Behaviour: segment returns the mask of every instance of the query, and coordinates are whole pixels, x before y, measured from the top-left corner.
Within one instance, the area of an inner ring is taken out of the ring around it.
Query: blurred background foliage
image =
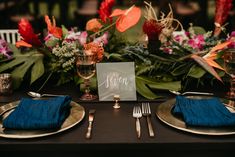
[[[0,3],[0,29],[17,29],[17,24],[20,18],[25,18],[29,19],[33,26],[36,32],[44,32],[42,31],[46,26],[43,18],[44,15],[55,16],[58,25],[64,25],[68,28],[73,27],[77,27],[81,30],[84,29],[85,24],[87,20],[94,17],[98,17],[97,11],[101,2],[101,0],[40,0],[1,0]],[[187,29],[189,21],[196,25],[202,26],[208,30],[212,30],[214,26],[213,22],[214,18],[215,6],[215,0],[205,0],[201,1],[197,0],[161,0],[157,1],[155,0],[151,0],[152,4],[156,10],[156,12],[163,11],[163,12],[168,9],[169,2],[172,6],[176,16],[176,18],[179,17],[181,21]],[[135,42],[137,40],[141,39],[143,34],[141,30],[144,19],[143,16],[139,23],[131,29],[124,33],[123,36],[126,36],[127,40]],[[116,0],[116,4],[115,7],[123,9],[129,7],[134,4],[140,6],[144,12],[145,9],[143,0],[132,0],[128,1],[122,0]],[[177,9],[181,11],[185,8],[187,8],[189,3],[194,3],[197,9],[192,15],[184,15],[177,13]],[[174,3],[177,2],[182,3],[186,7],[179,7]],[[200,2],[205,2],[202,7],[201,4],[196,4]],[[232,26],[231,26],[227,29],[232,29]],[[230,22],[234,20],[230,18]],[[231,22],[230,26],[234,23]],[[206,15],[202,15],[203,12]],[[190,18],[185,17],[189,16]]]

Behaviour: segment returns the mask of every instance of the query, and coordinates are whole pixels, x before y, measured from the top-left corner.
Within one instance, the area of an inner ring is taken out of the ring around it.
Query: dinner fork
[[[140,124],[140,120],[139,120],[142,116],[142,114],[140,106],[134,106],[133,111],[133,117],[136,118],[136,126],[137,138],[140,138],[141,132]]]
[[[151,119],[151,111],[149,103],[142,103],[142,112],[143,116],[146,116],[147,123],[149,132],[149,136],[152,137],[154,137],[154,133],[151,121],[150,117]]]

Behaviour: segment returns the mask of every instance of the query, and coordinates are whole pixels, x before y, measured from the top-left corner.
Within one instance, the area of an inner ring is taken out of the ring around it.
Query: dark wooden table
[[[179,156],[183,157],[194,156],[207,156],[233,156],[235,143],[235,135],[223,136],[209,136],[192,134],[171,128],[162,122],[156,117],[155,112],[158,105],[168,99],[155,100],[150,103],[152,111],[152,121],[156,137],[150,138],[148,134],[147,126],[145,117],[141,118],[141,124],[142,134],[141,139],[137,139],[135,129],[135,120],[132,116],[132,110],[134,105],[147,100],[141,99],[136,102],[121,102],[121,110],[114,110],[112,107],[114,102],[100,102],[96,101],[92,102],[79,102],[78,98],[79,92],[76,86],[70,85],[64,85],[64,86],[45,89],[45,92],[60,94],[66,94],[71,95],[74,101],[78,102],[85,108],[86,114],[85,118],[80,123],[74,127],[61,133],[50,136],[40,138],[28,139],[12,139],[0,138],[0,156],[17,156],[32,157],[39,156],[48,157],[54,156],[58,157],[81,156],[130,156],[148,156],[146,155],[157,156],[161,155],[168,156]],[[88,116],[87,114],[89,109],[96,109],[95,118],[91,140],[84,139],[88,124]],[[22,97],[27,97],[26,92],[29,89],[22,89],[24,90],[15,91],[11,97],[5,98],[0,97],[0,100],[14,101],[19,99]],[[167,96],[172,97],[172,95]],[[6,103],[1,103],[2,105]]]

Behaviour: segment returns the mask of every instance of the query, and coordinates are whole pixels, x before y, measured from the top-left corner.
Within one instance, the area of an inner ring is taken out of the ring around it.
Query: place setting
[[[233,31],[225,38],[219,36],[224,26],[224,21],[218,21],[220,14],[216,13],[215,26],[215,31],[208,31],[189,22],[189,27],[185,29],[182,23],[173,16],[174,9],[169,4],[169,12],[158,17],[155,9],[150,2],[142,2],[146,12],[142,15],[142,8],[134,5],[124,9],[112,9],[115,1],[102,1],[99,9],[100,17],[89,19],[85,24],[84,31],[76,27],[68,28],[56,25],[56,17],[43,16],[46,27],[43,33],[36,32],[29,20],[23,18],[18,21],[18,30],[19,40],[14,43],[7,43],[4,39],[0,40],[1,52],[0,65],[0,94],[12,96],[15,90],[23,88],[25,83],[28,86],[35,85],[38,90],[25,92],[31,98],[25,98],[5,104],[0,107],[0,136],[8,138],[32,138],[46,136],[62,132],[80,123],[87,113],[88,118],[87,139],[91,138],[94,116],[97,111],[92,109],[85,113],[85,108],[78,103],[82,102],[83,104],[95,102],[114,102],[112,107],[115,111],[122,110],[122,102],[133,102],[137,104],[141,101],[140,96],[147,102],[160,103],[155,112],[151,111],[149,103],[143,103],[139,106],[133,108],[132,117],[136,119],[136,128],[137,138],[141,138],[141,127],[139,119],[145,116],[150,138],[155,136],[150,116],[154,113],[164,123],[177,129],[197,134],[210,135],[226,135],[235,134],[235,130],[231,126],[235,125],[233,118],[235,90],[234,84],[235,36]],[[185,89],[193,84],[201,85],[210,84],[214,87],[213,81],[225,88],[225,83],[229,83],[229,92],[222,98],[215,96],[214,91],[206,92],[186,91]],[[49,93],[40,93],[45,86],[58,86],[69,83],[78,88],[76,101],[73,101],[71,95],[59,95],[55,92]],[[141,37],[134,36],[138,41],[129,42],[116,36],[117,31],[119,35],[137,25],[141,18],[144,18],[141,27]],[[162,102],[161,90],[174,94],[175,98],[166,96]],[[102,12],[104,8],[108,12]]]
[[[42,137],[51,135],[59,133],[69,129],[73,127],[83,120],[85,115],[85,111],[84,107],[73,101],[70,96],[63,95],[57,96],[53,95],[53,97],[43,98],[22,98],[21,100],[8,103],[0,107],[0,137],[9,138],[20,139],[24,139]]]

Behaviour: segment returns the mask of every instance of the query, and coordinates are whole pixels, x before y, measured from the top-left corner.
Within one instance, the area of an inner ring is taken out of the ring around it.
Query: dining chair
[[[9,43],[15,44],[16,42],[20,40],[20,36],[17,29],[0,29],[0,39],[4,39],[5,40]]]

